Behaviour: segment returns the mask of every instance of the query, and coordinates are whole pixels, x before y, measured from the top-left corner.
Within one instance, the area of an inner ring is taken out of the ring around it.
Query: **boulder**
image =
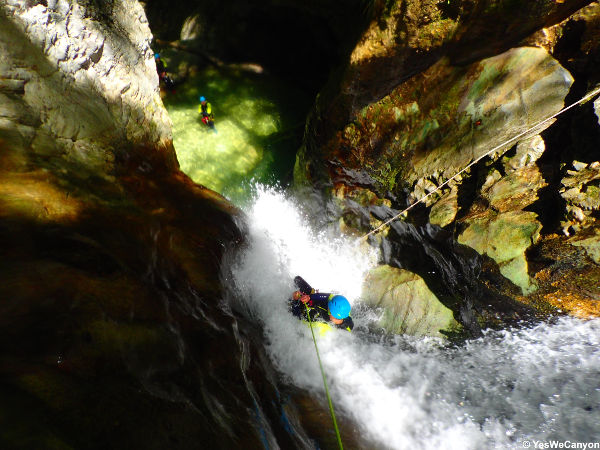
[[[384,265],[372,270],[368,273],[360,300],[370,307],[379,308],[383,310],[379,325],[389,333],[419,336],[429,336],[442,337],[446,334],[456,332],[462,328],[454,318],[452,311],[442,304],[427,286],[425,282],[420,276],[405,270]]]
[[[582,239],[580,238],[571,240],[572,245],[584,248],[589,257],[597,264],[600,265],[600,232],[597,231],[594,235]]]
[[[537,215],[533,212],[519,211],[512,211],[501,213],[489,209],[482,213],[464,220],[468,227],[457,237],[460,243],[472,247],[481,254],[486,254],[497,262],[503,275],[522,288],[525,294],[535,289],[528,275],[525,251],[538,240],[541,225],[536,219]]]
[[[459,209],[458,206],[458,190],[456,186],[453,186],[450,190],[443,195],[439,200],[432,205],[429,215],[429,223],[443,227],[450,224],[454,221]]]

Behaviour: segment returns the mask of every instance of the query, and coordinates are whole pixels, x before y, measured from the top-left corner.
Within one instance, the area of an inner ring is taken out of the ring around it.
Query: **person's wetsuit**
[[[317,293],[302,277],[296,276],[294,281],[300,292],[310,296],[310,300],[306,303],[310,316],[311,321],[320,320],[324,321],[333,326],[350,331],[353,329],[354,325],[351,317],[344,318],[342,324],[335,324],[331,321],[328,309],[328,301],[336,294],[326,293]],[[304,303],[300,300],[296,300],[290,299],[290,309],[293,315],[303,320],[308,320],[307,313],[307,309]]]
[[[164,83],[166,88],[173,91],[174,85],[173,80],[169,77],[167,72],[166,65],[159,57],[155,59],[159,80]]]
[[[200,103],[200,105],[198,109],[199,112],[202,116],[202,122],[209,126],[210,128],[214,128],[214,117],[212,111],[212,107],[210,103],[208,102],[203,103],[205,104]]]

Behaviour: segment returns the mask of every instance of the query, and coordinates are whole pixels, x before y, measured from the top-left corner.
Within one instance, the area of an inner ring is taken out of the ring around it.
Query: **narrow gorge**
[[[546,442],[600,444],[600,27],[600,2],[585,0],[378,0],[308,1],[286,0],[205,2],[114,0],[0,0],[0,396],[0,447],[8,449],[133,449],[339,448],[326,396],[331,393],[343,446],[364,449],[449,449],[524,448]],[[353,333],[332,330],[316,338],[329,389],[324,387],[309,326],[290,315],[287,304],[298,274],[324,292],[343,293],[352,303]],[[214,130],[202,122],[200,96],[212,103]]]

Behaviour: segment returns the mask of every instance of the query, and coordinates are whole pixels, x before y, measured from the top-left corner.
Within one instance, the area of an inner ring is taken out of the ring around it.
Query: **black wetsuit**
[[[170,90],[174,89],[174,84],[173,80],[169,77],[167,72],[165,63],[159,58],[155,60],[156,62],[157,72],[159,76],[159,80],[164,82],[166,88]]]
[[[354,325],[351,317],[344,318],[342,324],[335,324],[331,321],[328,309],[328,301],[335,294],[325,293],[316,293],[314,289],[301,277],[297,276],[294,281],[300,292],[310,296],[310,300],[306,303],[312,321],[321,320],[326,322],[333,326],[350,331],[353,329]],[[303,301],[290,299],[290,311],[297,317],[304,320],[308,320],[307,313],[307,309]]]

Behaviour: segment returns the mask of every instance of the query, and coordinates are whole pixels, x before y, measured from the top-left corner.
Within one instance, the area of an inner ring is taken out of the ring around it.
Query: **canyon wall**
[[[317,187],[330,200],[331,222],[341,221],[341,228],[360,237],[413,203],[424,201],[402,217],[417,227],[436,226],[496,264],[502,276],[512,282],[522,294],[508,294],[512,298],[544,310],[569,311],[577,315],[600,314],[593,300],[599,294],[594,285],[598,268],[594,260],[598,250],[598,154],[600,130],[592,101],[556,119],[538,124],[598,87],[600,3],[585,1],[546,2],[482,1],[375,2],[372,21],[346,60],[345,68],[323,88],[308,119],[304,143],[298,154],[295,171],[296,186]],[[550,248],[562,241],[571,249],[570,267]],[[394,265],[403,270],[412,264],[399,246]],[[386,230],[371,238],[372,245],[380,245],[386,255]],[[486,324],[483,303],[473,315]],[[455,317],[460,321],[459,305],[465,300],[455,303]],[[426,268],[419,275],[428,279]]]

